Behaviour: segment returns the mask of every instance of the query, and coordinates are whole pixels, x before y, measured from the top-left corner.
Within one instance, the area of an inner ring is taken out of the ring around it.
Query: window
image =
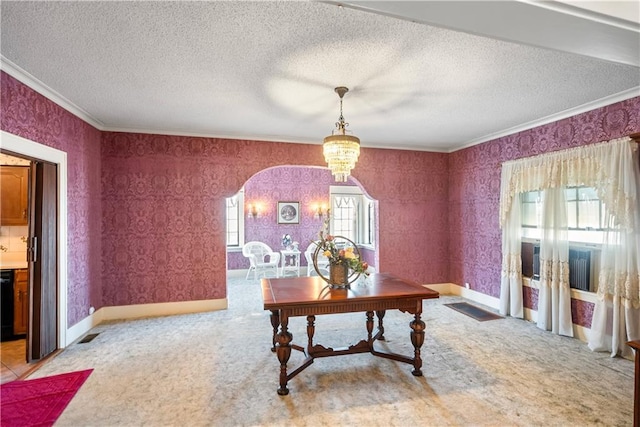
[[[522,227],[537,228],[541,221],[541,191],[534,191],[521,194],[521,209]]]
[[[365,201],[366,211],[366,220],[363,222],[365,227],[363,237],[362,243],[368,245],[374,245],[375,218],[374,201],[365,197],[364,196]]]
[[[569,279],[571,288],[592,292],[597,291],[600,249],[596,245],[602,243],[605,225],[605,218],[604,205],[598,197],[594,188],[581,186],[582,187],[568,187],[564,190],[567,203],[568,236],[570,244],[569,253]],[[542,190],[524,193],[520,195],[523,240],[522,247],[523,275],[538,280],[540,272],[539,251],[539,244],[530,242],[541,238]]]
[[[332,195],[332,206],[331,210],[332,232],[335,235],[343,236],[355,242],[357,241],[356,225],[357,209],[358,211],[357,201],[355,197],[347,195]]]
[[[603,204],[598,198],[595,189],[590,187],[572,187],[565,190],[566,196],[568,203],[568,221],[570,229],[581,230],[604,230],[604,208]]]
[[[375,205],[374,200],[370,199],[364,195],[358,187],[336,186],[332,186],[330,191],[331,195],[331,231],[332,234],[346,237],[360,245],[374,246],[375,242]]]
[[[244,243],[244,210],[243,208],[244,204],[243,189],[240,192],[233,196],[226,199],[226,243],[227,247],[241,247]]]
[[[567,202],[567,215],[569,234],[569,241],[598,244],[602,243],[603,233],[605,226],[605,214],[604,205],[598,197],[594,188],[581,186],[565,188],[565,195]],[[522,234],[524,238],[539,239],[542,210],[543,191],[533,191],[520,194],[522,226]]]

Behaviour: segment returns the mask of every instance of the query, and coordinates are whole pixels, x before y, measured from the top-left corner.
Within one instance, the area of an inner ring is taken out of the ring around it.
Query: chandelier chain
[[[343,100],[341,96],[340,101],[340,113],[338,121],[335,124],[337,129],[344,132],[347,126],[348,128],[349,124],[349,123],[345,121],[343,114]]]

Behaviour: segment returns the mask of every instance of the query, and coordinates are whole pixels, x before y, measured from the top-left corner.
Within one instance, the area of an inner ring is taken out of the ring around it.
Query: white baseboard
[[[422,285],[438,292],[443,295],[450,295],[459,296],[497,310],[499,309],[499,299],[452,283],[444,283],[442,284],[428,284]],[[573,330],[574,338],[578,339],[584,343],[588,343],[588,336],[590,329],[573,323]],[[524,320],[537,323],[537,311],[524,307]],[[580,291],[574,296],[573,292],[571,297],[580,296],[584,298],[579,298],[587,301],[591,301],[592,295],[582,295],[585,294],[592,294]],[[528,282],[525,286],[529,286]]]
[[[227,298],[222,299],[176,302],[119,306],[103,307],[102,321],[111,320],[130,319],[144,317],[166,316],[171,315],[192,313],[212,311],[226,309],[228,306]]]
[[[65,347],[81,338],[94,327],[105,321],[112,320],[122,320],[146,317],[164,316],[220,310],[228,309],[228,300],[224,299],[179,302],[103,307],[66,330]],[[462,297],[494,309],[499,309],[499,299],[452,283],[442,283],[440,284],[430,284],[422,285],[438,292],[443,295],[453,295]],[[587,343],[589,329],[579,325],[573,324],[574,337]],[[524,320],[537,322],[537,311],[524,308]],[[228,277],[245,277],[248,270],[233,270],[228,272]]]
[[[228,308],[228,302],[226,298],[221,299],[163,303],[129,305],[125,306],[119,306],[103,307],[71,327],[66,330],[66,347],[82,337],[94,327],[105,321],[112,320],[123,320],[147,317],[154,317],[222,310]]]
[[[443,283],[439,284],[427,284],[423,285],[423,286],[438,292],[439,293],[445,295],[450,295],[452,294],[450,288],[453,284],[447,283]]]
[[[499,299],[452,283],[444,283],[440,284],[425,284],[424,286],[434,290],[444,295],[449,295],[460,296],[469,299],[494,309],[499,309]]]

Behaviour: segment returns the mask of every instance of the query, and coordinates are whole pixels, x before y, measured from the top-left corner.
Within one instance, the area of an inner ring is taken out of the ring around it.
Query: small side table
[[[300,256],[301,252],[298,250],[281,250],[281,277],[286,277],[288,273],[292,273],[299,277],[300,277]]]
[[[627,343],[631,348],[635,349],[635,375],[634,398],[634,412],[633,427],[640,427],[640,340],[628,341]]]

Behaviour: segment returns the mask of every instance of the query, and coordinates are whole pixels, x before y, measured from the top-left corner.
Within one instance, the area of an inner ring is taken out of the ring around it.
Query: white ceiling
[[[628,98],[640,95],[640,10],[639,1],[567,2],[478,1],[364,2],[307,2],[239,1],[167,2],[1,1],[1,68],[102,130],[127,131],[311,143],[319,144],[332,130],[339,114],[339,99],[333,90],[337,85],[351,88],[344,98],[344,117],[364,147],[393,148],[449,152]]]

